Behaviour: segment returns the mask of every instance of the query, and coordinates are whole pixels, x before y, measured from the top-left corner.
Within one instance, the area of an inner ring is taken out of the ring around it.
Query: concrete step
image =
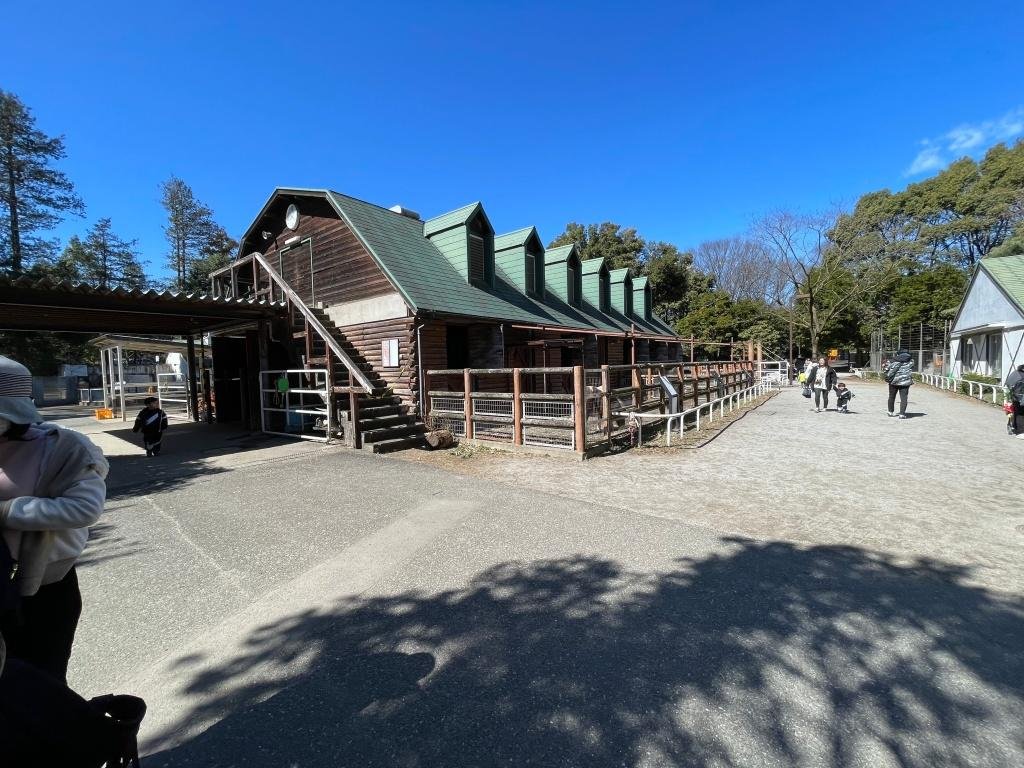
[[[419,423],[405,423],[407,424],[368,430],[360,429],[361,438],[364,445],[371,443],[394,438],[409,436],[415,434],[423,434],[426,430],[424,425]]]
[[[385,453],[414,448],[426,448],[427,444],[422,434],[408,436],[390,439],[372,443],[365,445],[363,449],[374,453]]]

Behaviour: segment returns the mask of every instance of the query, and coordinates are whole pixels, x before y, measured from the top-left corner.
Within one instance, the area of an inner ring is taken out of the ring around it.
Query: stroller
[[[58,768],[140,768],[136,735],[146,711],[145,701],[135,696],[110,694],[86,700],[54,678],[17,659],[4,659],[4,647],[0,637],[0,748],[5,768],[39,768],[45,766]]]

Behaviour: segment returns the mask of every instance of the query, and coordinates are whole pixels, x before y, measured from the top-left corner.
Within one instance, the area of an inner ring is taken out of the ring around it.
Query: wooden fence
[[[678,398],[677,410],[682,410],[746,388],[754,383],[754,362],[748,361],[717,363],[653,362],[630,365],[605,365],[598,369],[576,367],[428,370],[425,374],[426,406],[425,419],[430,428],[447,429],[463,439],[572,450],[581,454],[609,443],[626,427],[630,411],[669,413],[670,402],[663,378]]]

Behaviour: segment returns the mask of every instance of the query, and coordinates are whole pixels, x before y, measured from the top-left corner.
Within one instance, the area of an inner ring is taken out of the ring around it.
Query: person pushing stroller
[[[158,399],[154,397],[147,397],[144,401],[144,407],[137,416],[133,428],[133,433],[142,432],[144,445],[147,457],[157,456],[160,452],[162,443],[162,435],[168,426],[167,414],[160,409]]]

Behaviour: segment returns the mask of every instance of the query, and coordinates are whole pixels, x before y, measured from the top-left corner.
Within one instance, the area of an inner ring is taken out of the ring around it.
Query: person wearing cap
[[[31,399],[32,379],[27,367],[0,355],[0,534],[17,563],[16,580],[21,597],[19,612],[0,619],[0,630],[6,642],[8,654],[46,671],[60,681],[65,682],[73,641],[82,605],[75,565],[87,542],[89,526],[96,522],[104,508],[108,464],[98,447],[80,433],[44,422]]]

